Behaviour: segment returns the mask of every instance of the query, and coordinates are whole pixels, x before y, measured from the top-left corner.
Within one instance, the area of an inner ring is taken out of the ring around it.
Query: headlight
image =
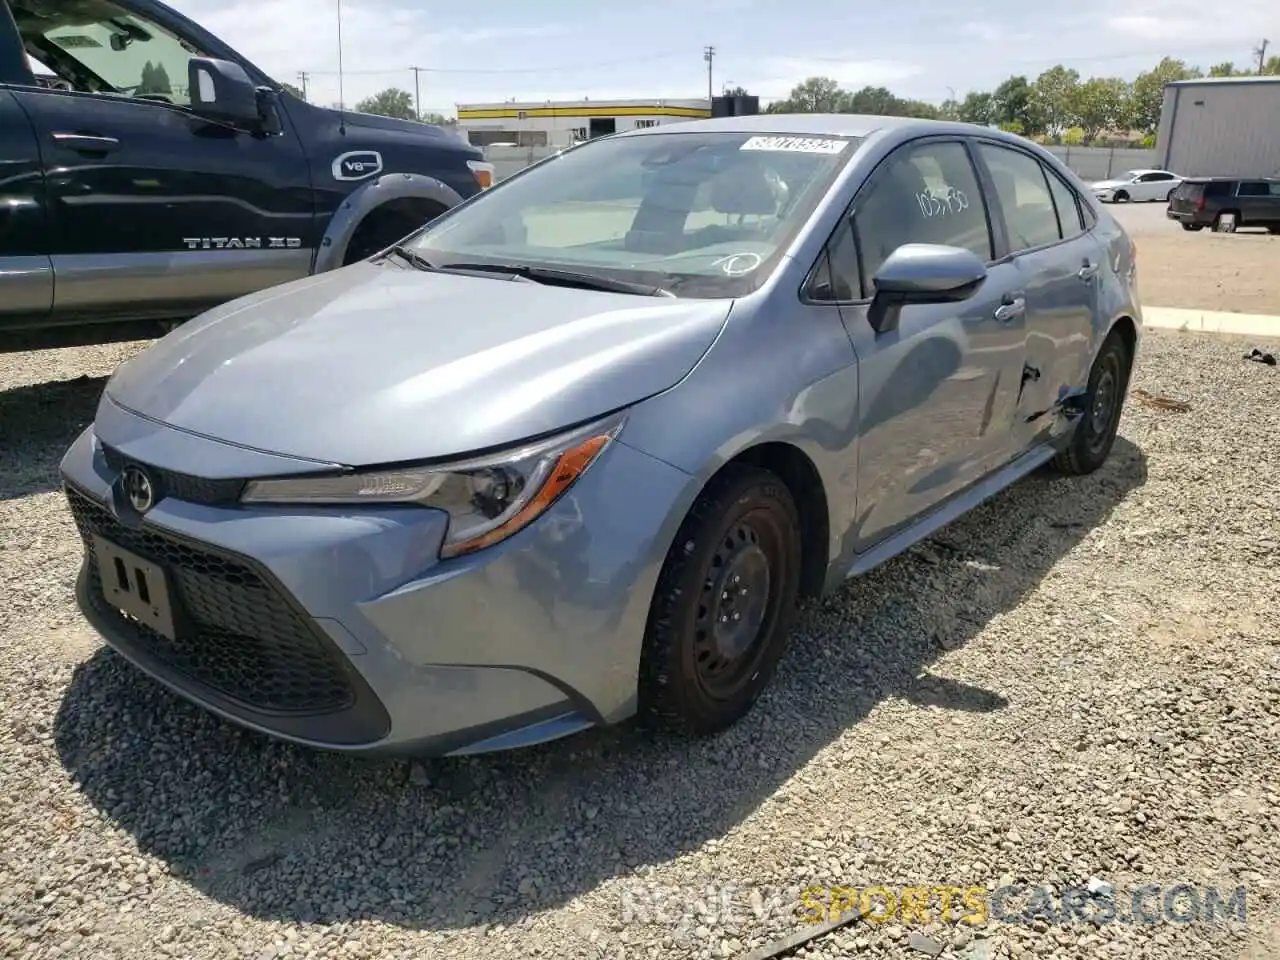
[[[395,503],[416,504],[445,511],[451,519],[440,555],[446,558],[479,550],[508,538],[543,514],[577,481],[617,435],[625,421],[623,415],[615,415],[561,435],[488,456],[453,463],[337,475],[259,480],[250,482],[242,496],[242,502],[286,504],[364,504]]]

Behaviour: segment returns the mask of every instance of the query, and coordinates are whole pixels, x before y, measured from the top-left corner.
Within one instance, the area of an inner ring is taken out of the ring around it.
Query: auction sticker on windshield
[[[740,150],[748,150],[804,153],[834,155],[843,152],[848,142],[847,140],[788,136],[753,136],[741,145]]]

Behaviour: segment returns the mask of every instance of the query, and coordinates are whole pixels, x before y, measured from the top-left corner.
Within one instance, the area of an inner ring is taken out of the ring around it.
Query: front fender
[[[462,202],[463,198],[447,184],[433,177],[412,173],[392,173],[383,175],[360,186],[346,198],[332,217],[318,247],[312,263],[312,274],[319,274],[341,266],[349,243],[359,225],[370,212],[386,203],[406,198],[423,199],[438,203],[449,209]]]

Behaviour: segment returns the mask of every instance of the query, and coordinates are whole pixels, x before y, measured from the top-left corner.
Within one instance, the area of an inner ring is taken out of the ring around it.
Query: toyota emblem
[[[123,490],[131,506],[140,514],[146,512],[154,505],[155,499],[154,487],[150,478],[142,469],[136,466],[130,465],[123,472]]]

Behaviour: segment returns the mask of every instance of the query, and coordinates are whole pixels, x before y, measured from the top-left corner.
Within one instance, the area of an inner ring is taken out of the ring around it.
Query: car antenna
[[[339,98],[339,134],[346,136],[345,117],[343,59],[342,30],[342,5],[341,0],[336,0],[337,14],[338,66]]]

